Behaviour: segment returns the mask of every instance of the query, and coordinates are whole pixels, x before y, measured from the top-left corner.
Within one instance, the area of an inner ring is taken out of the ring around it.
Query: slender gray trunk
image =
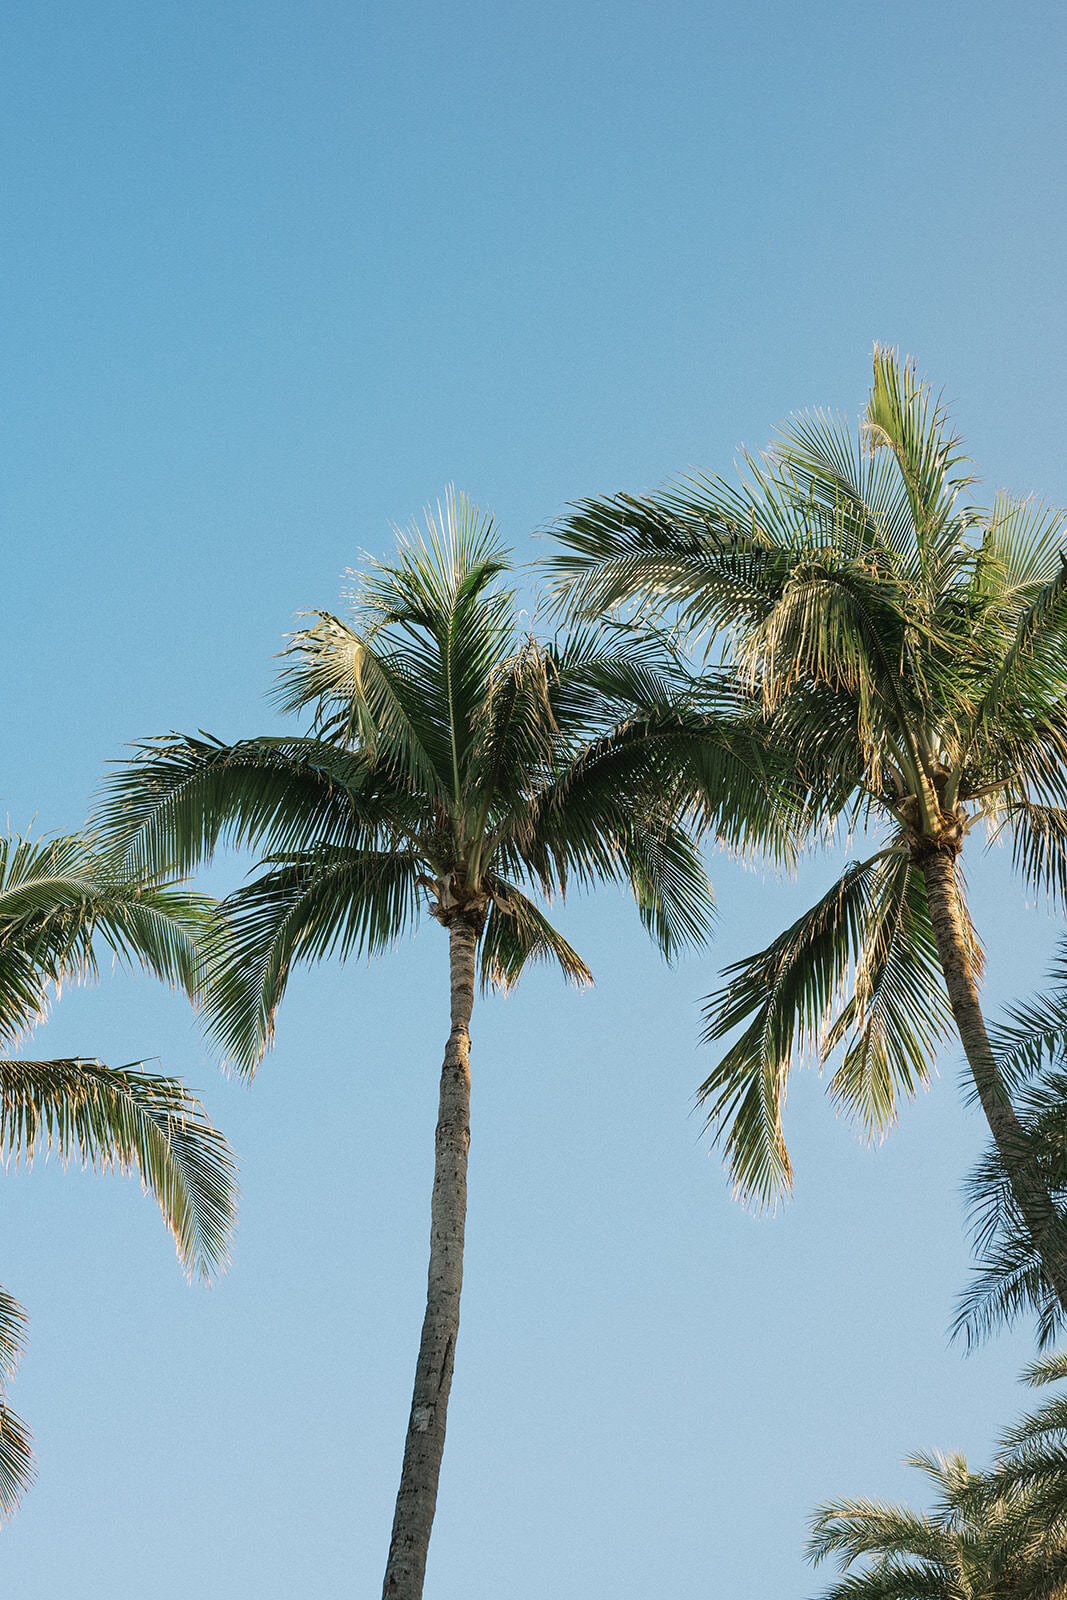
[[[428,1547],[435,1509],[459,1319],[465,1225],[470,1096],[469,1023],[473,1005],[477,929],[460,916],[449,927],[451,986],[451,1026],[441,1074],[432,1201],[427,1300],[390,1547],[383,1588],[383,1600],[421,1600]]]
[[[1031,1150],[1027,1136],[1018,1119],[992,1049],[981,1010],[962,913],[954,854],[939,850],[922,858],[931,921],[950,1004],[980,1101],[1028,1233],[1041,1258],[1043,1269],[1061,1304],[1067,1312],[1067,1254],[1051,1194]]]

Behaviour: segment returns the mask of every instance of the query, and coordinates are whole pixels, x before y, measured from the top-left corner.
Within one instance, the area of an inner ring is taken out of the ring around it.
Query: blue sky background
[[[580,494],[649,487],[692,466],[726,470],[740,444],[759,448],[788,411],[815,404],[859,413],[875,339],[908,350],[950,398],[986,482],[1063,501],[1063,9],[1051,4],[749,4],[197,3],[176,7],[35,2],[10,7],[3,37],[4,664],[2,805],[15,829],[75,826],[105,767],[130,739],[176,727],[235,737],[268,728],[272,656],[301,606],[336,606],[344,572],[452,479],[496,514],[523,561],[546,551],[529,537]],[[804,1597],[820,1587],[800,1558],[806,1514],[819,1497],[922,1492],[899,1458],[922,1444],[983,1453],[1024,1398],[1012,1380],[1029,1347],[1021,1334],[965,1360],[944,1336],[967,1267],[958,1188],[982,1131],[960,1102],[956,1059],[877,1152],[834,1122],[815,1078],[797,1079],[788,1106],[798,1194],[774,1221],[741,1213],[699,1136],[696,1001],[727,961],[764,942],[829,881],[824,863],[787,886],[717,861],[722,924],[715,948],[666,971],[621,896],[568,906],[564,924],[600,980],[583,996],[543,972],[476,1012],[471,1202],[464,1316],[426,1600],[651,1600],[664,1594]],[[194,1083],[242,1156],[244,1204],[232,1273],[210,1294],[184,1285],[158,1217],[133,1184],[47,1169],[4,1178],[0,1279],[31,1310],[31,1345],[11,1399],[37,1433],[41,1481],[0,1541],[0,1580],[13,1598],[247,1600],[379,1592],[424,1292],[433,1120],[447,996],[444,941],[432,925],[387,961],[302,974],[290,988],[275,1050],[251,1089],[219,1077],[183,1004],[138,977],[67,995],[33,1051],[159,1058]],[[1042,973],[1057,929],[1014,891],[1003,857],[970,855],[975,914],[988,939],[990,1004],[1027,991]]]

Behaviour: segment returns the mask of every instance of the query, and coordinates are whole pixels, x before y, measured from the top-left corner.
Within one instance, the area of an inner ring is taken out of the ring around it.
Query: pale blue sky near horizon
[[[948,398],[985,482],[1063,503],[1063,9],[1049,4],[716,4],[232,3],[170,7],[15,3],[3,27],[3,507],[7,582],[0,806],[16,830],[73,827],[126,742],[174,727],[237,737],[275,724],[265,698],[281,639],[303,606],[338,607],[345,574],[452,480],[493,511],[523,563],[548,551],[534,539],[577,496],[652,486],[692,468],[727,471],[740,446],[759,448],[792,409],[861,409],[875,340],[909,351]],[[829,863],[808,863],[795,884],[714,859],[722,919],[714,946],[665,969],[620,895],[578,900],[560,914],[599,982],[580,995],[543,970],[476,1009],[468,1274],[427,1600],[818,1594],[801,1552],[810,1507],[831,1494],[921,1495],[900,1458],[922,1445],[964,1449],[977,1461],[1026,1398],[1013,1379],[1031,1347],[1024,1329],[966,1359],[945,1337],[967,1264],[959,1186],[983,1132],[961,1101],[957,1053],[881,1148],[869,1150],[833,1118],[814,1074],[798,1076],[787,1108],[798,1193],[773,1220],[737,1208],[691,1104],[708,1059],[697,1047],[698,1007],[723,964],[764,943],[828,882]],[[251,1088],[220,1077],[182,1002],[128,974],[64,996],[33,1051],[158,1059],[194,1084],[242,1157],[243,1212],[231,1273],[210,1293],[184,1285],[161,1223],[134,1183],[50,1170],[4,1175],[0,1279],[31,1312],[30,1348],[10,1398],[37,1434],[41,1479],[0,1541],[0,1583],[13,1600],[253,1600],[379,1593],[424,1294],[433,1118],[447,998],[443,940],[428,925],[386,960],[298,975],[285,1002],[276,1048]],[[969,851],[992,1008],[1041,980],[1058,926],[1013,887],[1004,853]]]

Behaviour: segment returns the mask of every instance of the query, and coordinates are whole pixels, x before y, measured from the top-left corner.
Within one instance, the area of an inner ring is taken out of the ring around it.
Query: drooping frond
[[[727,985],[706,1001],[704,1043],[719,1041],[743,1023],[747,1026],[702,1085],[698,1096],[707,1113],[707,1125],[721,1143],[738,1193],[759,1205],[772,1204],[791,1188],[792,1172],[781,1126],[788,1070],[806,1055],[823,1062],[843,1044],[845,1057],[830,1085],[832,1097],[872,1133],[881,1132],[894,1118],[897,1099],[925,1083],[936,1045],[948,1024],[922,886],[906,858],[892,848],[849,868],[831,890],[766,949],[726,970]]]
[[[197,1000],[202,980],[205,945],[218,934],[214,904],[209,899],[155,877],[132,876],[77,835],[35,841],[9,836],[0,838],[0,1044],[9,1045],[46,1014],[51,993],[64,981],[77,981],[96,973],[96,945],[102,941],[124,962],[143,966]]]
[[[212,971],[204,1004],[210,1032],[238,1071],[252,1074],[273,1038],[274,1019],[295,961],[312,962],[327,956],[376,955],[389,947],[417,918],[421,862],[410,850],[399,846],[391,851],[325,847],[288,856],[267,856],[260,865],[267,868],[223,903],[229,936]]]
[[[1004,826],[1012,832],[1013,864],[1026,884],[1059,906],[1067,905],[1067,808],[1018,801],[1006,807]]]
[[[491,905],[481,942],[481,977],[483,986],[506,991],[516,983],[528,964],[539,961],[554,961],[569,980],[581,988],[592,983],[592,975],[581,958],[532,901],[517,889],[494,875],[488,879]]]
[[[872,894],[854,971],[852,993],[821,1041],[824,1060],[844,1043],[845,1057],[828,1084],[832,1102],[852,1116],[866,1135],[879,1137],[895,1122],[900,1096],[912,1096],[929,1082],[932,1063],[939,1047],[951,1037],[952,1022],[928,911],[923,877],[903,854],[886,858]]]
[[[1050,1066],[1067,1064],[1067,944],[1061,944],[1058,958],[1052,969],[1047,989],[1025,1001],[1007,1007],[1004,1022],[991,1030],[991,1042],[1002,1073],[1013,1089]]]
[[[53,1151],[64,1163],[74,1157],[100,1171],[138,1172],[143,1188],[154,1196],[176,1244],[179,1260],[189,1275],[209,1279],[225,1267],[236,1213],[237,1187],[235,1161],[224,1138],[211,1126],[201,1105],[178,1080],[136,1070],[138,1064],[112,1069],[95,1060],[65,1059],[50,1061],[0,1061],[0,1148],[13,1161],[30,1167],[36,1155]]]

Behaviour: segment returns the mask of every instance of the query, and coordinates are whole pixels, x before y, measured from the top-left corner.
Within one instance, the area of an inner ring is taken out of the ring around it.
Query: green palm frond
[[[288,857],[267,856],[262,864],[267,868],[223,903],[230,936],[210,976],[205,1005],[209,1029],[231,1063],[242,1073],[252,1074],[273,1038],[273,1021],[295,961],[309,963],[327,956],[376,955],[389,948],[418,917],[421,861],[408,850],[381,851],[325,848]]]
[[[959,539],[954,520],[959,495],[975,482],[957,436],[949,431],[947,412],[940,399],[933,399],[929,386],[920,380],[913,361],[899,361],[894,353],[875,348],[872,388],[864,422],[864,438],[868,450],[888,449],[895,457],[911,506],[915,535],[926,562],[953,552]]]
[[[834,1555],[846,1564],[868,1555],[913,1556],[933,1564],[940,1562],[945,1554],[944,1532],[933,1519],[905,1507],[862,1498],[838,1501],[818,1507],[813,1513],[807,1551],[810,1560],[816,1565]]]
[[[64,1163],[75,1157],[98,1171],[138,1172],[144,1190],[152,1194],[175,1241],[180,1262],[188,1275],[208,1279],[225,1268],[236,1214],[237,1184],[233,1157],[224,1139],[211,1125],[199,1102],[175,1079],[136,1071],[137,1064],[113,1069],[95,1060],[64,1059],[49,1061],[0,1061],[0,1149],[17,1164],[31,1166],[37,1153],[54,1151]]]
[[[230,746],[211,738],[173,734],[135,747],[135,758],[110,778],[92,823],[100,839],[126,870],[187,873],[208,858],[222,840],[238,848],[258,848],[268,838],[274,848],[293,851],[351,837],[355,796],[362,810],[381,813],[381,780],[370,772],[365,758],[318,739],[249,739]]]
[[[847,1596],[855,1600],[1023,1600],[1056,1600],[1067,1574],[1067,1525],[1053,1495],[1046,1492],[1021,1464],[1026,1453],[1002,1453],[991,1472],[973,1473],[962,1456],[920,1451],[907,1460],[931,1480],[938,1494],[929,1513],[869,1499],[837,1501],[816,1509],[807,1554],[814,1565],[835,1556],[844,1576],[820,1597]]]
[[[95,944],[101,940],[124,962],[142,966],[197,1000],[203,979],[206,945],[221,934],[212,900],[160,879],[132,877],[77,835],[34,841],[11,836],[0,838],[0,1044],[9,1045],[47,1014],[51,996],[60,983],[92,977],[96,970]]]
[[[862,1130],[870,1136],[880,1136],[895,1122],[899,1098],[928,1085],[936,1051],[951,1035],[951,1014],[943,988],[936,946],[929,919],[924,880],[904,855],[884,860],[871,900],[856,961],[852,994],[824,1036],[821,1053],[826,1060],[841,1043],[846,1045],[844,1059],[828,1085],[832,1101],[853,1116]]]
[[[721,1143],[737,1193],[759,1205],[771,1205],[791,1188],[792,1170],[781,1127],[787,1075],[794,1061],[807,1055],[821,1061],[849,1027],[859,1029],[857,1052],[835,1082],[837,1095],[856,1112],[875,1091],[874,1066],[884,1075],[903,1068],[903,1087],[911,1084],[924,1048],[923,1024],[899,1012],[900,989],[921,981],[922,965],[906,942],[913,933],[914,902],[907,913],[892,903],[906,893],[908,880],[892,850],[853,865],[821,900],[763,951],[727,968],[727,985],[707,999],[704,1043],[719,1041],[744,1022],[746,1028],[701,1085],[698,1098],[707,1111],[707,1125]],[[835,1026],[835,1008],[843,1004],[849,972],[861,962],[860,995]],[[871,935],[871,905],[880,909]],[[896,1040],[892,1030],[900,1022],[904,1035]]]
[[[1013,850],[1013,864],[1025,882],[1036,891],[1046,895],[1057,905],[1067,904],[1067,808],[1036,804],[1021,801],[1009,805],[1005,810],[1003,826],[1011,831]]]
[[[530,962],[554,961],[570,981],[580,987],[593,983],[592,975],[581,958],[532,901],[513,886],[493,876],[488,881],[492,902],[481,943],[481,974],[483,988],[492,987],[506,992],[515,984]]]
[[[5,1404],[0,1401],[0,1518],[10,1519],[16,1512],[24,1494],[32,1484],[35,1476],[32,1438],[24,1422]]]
[[[7,1405],[3,1398],[7,1383],[13,1376],[23,1352],[27,1318],[24,1310],[7,1292],[0,1288],[0,1519],[9,1519],[15,1512],[25,1491],[31,1486],[34,1476],[34,1461],[31,1438],[25,1424]]]
[[[282,710],[295,711],[315,706],[314,730],[324,740],[358,744],[368,765],[383,763],[406,775],[432,796],[444,797],[450,789],[449,761],[443,747],[441,706],[428,718],[420,702],[422,687],[418,676],[401,652],[380,647],[328,613],[320,612],[317,625],[296,634],[287,649],[288,665],[280,679],[277,701]]]

